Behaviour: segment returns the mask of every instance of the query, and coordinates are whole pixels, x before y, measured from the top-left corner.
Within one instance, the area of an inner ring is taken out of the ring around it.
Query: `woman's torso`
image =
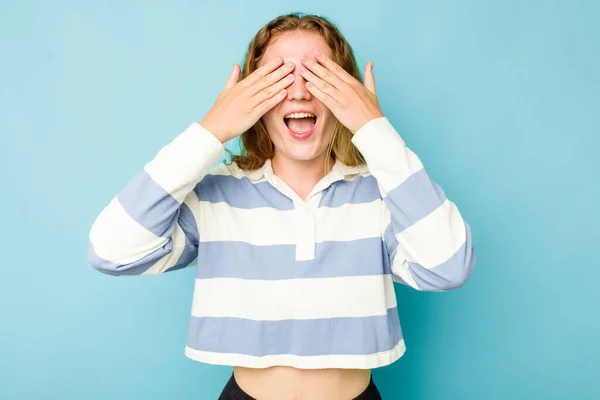
[[[295,260],[292,252],[289,259],[279,259],[278,267],[252,262],[252,268],[244,264],[248,258],[238,259],[223,264],[237,267],[240,271],[231,271],[227,276],[264,279],[264,273],[269,273],[274,282],[303,278],[357,276],[378,276],[383,273],[384,261],[378,259],[382,253],[382,242],[378,236],[380,231],[380,195],[373,179],[369,176],[360,182],[357,176],[355,181],[342,181],[325,189],[322,194],[313,199],[314,212],[318,217],[320,212],[334,208],[334,214],[329,211],[316,221],[323,221],[316,233],[321,236],[323,240],[316,240],[323,249],[320,259]],[[308,400],[352,400],[368,388],[371,377],[371,369],[335,368],[296,368],[289,366],[276,365],[264,368],[234,367],[234,378],[242,390],[257,399],[264,400]],[[223,231],[223,235],[237,235],[256,239],[255,231],[259,228],[264,231],[265,220],[250,221],[240,225],[240,214],[232,215],[236,208],[226,208],[224,204],[234,203],[237,208],[252,206],[259,210],[268,210],[284,200],[291,201],[283,210],[289,212],[294,209],[291,200],[281,194],[272,205],[270,201],[276,193],[258,184],[248,185],[248,181],[240,180],[232,181],[237,189],[245,184],[244,196],[237,196],[228,184],[220,184],[228,179],[227,172],[223,166],[219,174],[204,181],[200,186],[207,185],[197,193],[203,204],[203,215],[219,215],[219,224],[224,225],[229,219],[236,228]],[[364,235],[362,246],[354,246],[350,249],[344,249],[344,254],[353,249],[360,248],[363,256],[368,254],[369,262],[361,262],[361,256],[351,257],[359,272],[349,267],[347,263],[336,262],[339,252],[329,251],[327,246],[345,245],[344,239],[333,240],[334,232],[360,232]],[[285,238],[295,220],[283,221],[283,214],[273,223],[269,232],[275,232],[279,241]],[[355,290],[338,294],[336,303],[348,305],[337,309],[352,309],[357,297]],[[331,346],[327,341],[322,347],[295,346],[294,350],[305,350],[307,356],[313,356],[324,347]],[[385,300],[388,287],[383,285],[374,291],[382,300],[378,302],[382,309],[387,305]],[[305,337],[301,340],[294,331],[290,331],[287,339],[291,346],[313,338]],[[210,267],[219,263],[204,263],[200,278],[214,278]],[[205,234],[205,243],[212,243],[218,240],[235,241],[230,237],[209,237]],[[302,201],[306,201],[308,189],[293,187]],[[345,199],[347,214],[335,213],[335,209],[342,210],[341,198]],[[204,253],[216,254],[205,249],[206,245],[200,248],[200,259],[204,260]],[[361,218],[356,219],[356,214],[349,205],[353,205],[354,209],[362,208]],[[239,253],[231,252],[218,252],[223,257],[232,257]],[[356,349],[344,349],[345,354],[361,353]],[[368,348],[364,354],[379,352],[383,350]],[[398,341],[394,335],[388,347],[392,347]],[[256,339],[243,335],[249,343]],[[371,212],[372,217],[364,218],[366,211]],[[249,219],[253,214],[246,213],[241,216]],[[205,217],[204,221],[209,227],[213,224]],[[211,304],[215,301],[204,300],[202,304]],[[202,230],[211,234],[211,230],[202,226]],[[364,329],[372,329],[372,324],[367,324]],[[259,250],[268,247],[261,243]],[[323,341],[331,335],[322,335]],[[327,271],[323,269],[322,265],[328,265]],[[292,309],[293,304],[285,303]],[[222,265],[218,270],[223,273]],[[236,337],[235,343],[241,343]],[[378,344],[388,341],[380,340]],[[229,295],[237,295],[236,291]],[[370,246],[366,252],[365,246]]]
[[[300,369],[284,366],[275,366],[262,369],[235,366],[234,371],[234,377],[239,386],[252,397],[262,400],[308,400],[349,400],[355,398],[367,388],[371,377],[371,371],[367,369],[341,369],[337,368],[319,369]]]

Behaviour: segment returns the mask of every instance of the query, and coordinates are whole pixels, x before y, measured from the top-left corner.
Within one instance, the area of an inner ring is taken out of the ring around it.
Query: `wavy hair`
[[[335,25],[325,17],[300,13],[290,13],[275,18],[262,27],[250,42],[245,55],[240,75],[240,81],[256,70],[257,65],[264,54],[270,41],[283,33],[300,30],[320,34],[332,50],[333,60],[357,80],[363,84],[363,79],[357,65],[352,48]],[[241,135],[240,142],[240,154],[234,154],[227,150],[231,157],[230,163],[235,162],[242,170],[252,170],[262,167],[266,159],[274,157],[275,148],[261,119]],[[351,131],[343,125],[336,119],[332,137],[328,145],[324,167],[324,174],[327,173],[330,158],[337,159],[350,166],[357,166],[365,164],[365,159],[351,141],[353,135]]]

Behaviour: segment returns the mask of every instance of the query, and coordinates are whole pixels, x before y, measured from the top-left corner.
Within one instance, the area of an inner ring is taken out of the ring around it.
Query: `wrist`
[[[351,129],[352,134],[355,134],[368,124],[370,122],[374,120],[374,119],[378,119],[384,117],[382,113],[380,112],[378,113],[376,113],[367,118],[358,128],[353,130]]]
[[[208,131],[214,136],[223,144],[229,140],[231,139],[217,128],[213,126],[210,122],[204,119],[198,122],[203,128],[204,128]]]

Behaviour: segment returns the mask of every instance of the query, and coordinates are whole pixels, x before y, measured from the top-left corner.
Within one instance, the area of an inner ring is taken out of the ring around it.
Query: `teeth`
[[[311,117],[315,117],[315,115],[310,113],[293,113],[284,117],[285,119],[290,118],[302,118]]]

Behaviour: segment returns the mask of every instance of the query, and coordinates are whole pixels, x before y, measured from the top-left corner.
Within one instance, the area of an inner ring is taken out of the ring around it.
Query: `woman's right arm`
[[[172,271],[191,265],[196,257],[199,240],[198,226],[199,216],[199,201],[193,189],[220,157],[224,155],[224,147],[220,140],[196,121],[182,132],[170,143],[161,149],[152,161],[148,162],[141,171],[137,173],[100,213],[92,225],[89,236],[88,255],[90,264],[99,271],[111,275],[139,275],[156,274]]]
[[[259,68],[238,83],[240,72],[239,66],[235,64],[222,92],[209,112],[200,123],[193,123],[166,146],[138,173],[125,186],[98,215],[91,228],[89,236],[88,253],[89,263],[100,272],[112,275],[148,275],[172,271],[191,265],[197,255],[199,240],[200,203],[193,188],[208,172],[225,151],[223,144],[244,132],[258,121],[262,115],[285,99],[286,89],[294,80],[288,77],[294,66],[283,64],[280,57]]]

